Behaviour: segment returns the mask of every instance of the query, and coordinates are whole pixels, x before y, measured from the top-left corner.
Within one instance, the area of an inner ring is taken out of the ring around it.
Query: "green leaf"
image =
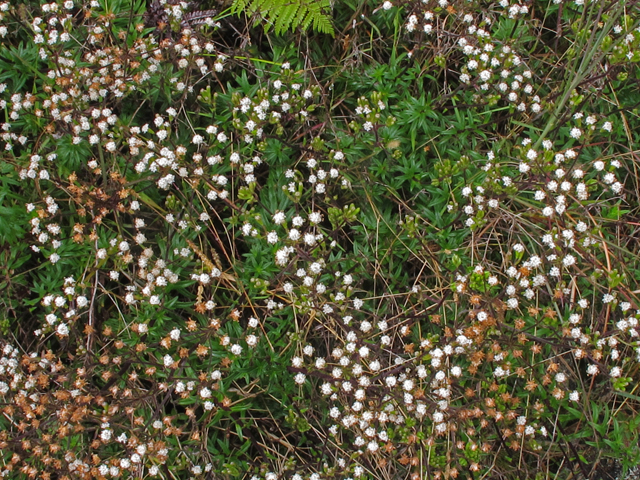
[[[329,13],[332,7],[330,0],[254,0],[250,2],[243,0],[234,0],[231,7],[232,13],[237,14],[245,13],[251,15],[256,14],[267,20],[264,24],[266,33],[273,27],[276,35],[280,35],[290,30],[294,30],[298,28],[305,30],[312,25],[315,31],[333,36],[334,32]]]

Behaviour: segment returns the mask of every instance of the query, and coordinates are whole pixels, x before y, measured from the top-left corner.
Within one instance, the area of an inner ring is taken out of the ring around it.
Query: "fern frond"
[[[291,27],[296,24],[297,15],[298,11],[304,9],[303,5],[292,3],[291,5],[287,6],[281,10],[278,14],[278,18],[273,20],[275,20],[275,33],[278,35],[287,31]]]
[[[280,3],[283,3],[279,0],[253,0],[250,7],[251,11],[259,13],[265,12],[269,12],[274,11],[280,8]]]
[[[309,8],[301,9],[299,17],[297,20],[300,27],[303,31],[307,30],[312,23],[314,17],[318,14],[322,14],[322,12],[317,9],[317,6],[312,4],[307,7]]]
[[[233,0],[233,2],[230,8],[231,8],[231,13],[234,14],[238,14],[243,11],[247,10],[247,6],[248,2],[247,0]]]
[[[313,19],[313,10],[311,9],[304,10],[300,9],[298,17],[296,20],[301,29],[305,31],[311,26]]]
[[[263,12],[268,11],[274,7],[274,3],[278,3],[278,0],[233,0],[231,7],[231,14],[239,14],[243,13],[252,14],[258,12]]]
[[[275,33],[279,35],[289,30],[293,30],[300,27],[303,31],[312,26],[317,32],[335,35],[330,16],[331,6],[330,0],[234,0],[230,10],[235,13],[259,14],[265,21],[265,32],[274,27]]]
[[[316,16],[313,21],[313,27],[316,31],[334,36],[334,31],[333,26],[329,17],[324,15]]]
[[[315,31],[328,34],[334,37],[334,30],[331,22],[331,18],[323,13],[331,8],[331,2],[328,0],[323,0],[315,2],[309,3],[309,10],[303,26],[305,30],[312,24]]]

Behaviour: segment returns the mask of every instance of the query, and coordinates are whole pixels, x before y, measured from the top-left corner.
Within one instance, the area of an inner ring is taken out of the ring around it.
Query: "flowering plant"
[[[250,478],[254,479],[503,478],[591,478],[605,471],[629,470],[638,464],[638,366],[640,359],[637,245],[636,113],[640,14],[634,2],[503,1],[490,5],[465,1],[335,2],[332,13],[336,41],[322,33],[287,32],[291,19],[273,18],[276,36],[215,10],[196,11],[186,2],[78,2],[0,2],[0,105],[6,113],[0,128],[1,207],[0,476],[7,478]],[[253,15],[258,7],[236,2],[236,9]]]

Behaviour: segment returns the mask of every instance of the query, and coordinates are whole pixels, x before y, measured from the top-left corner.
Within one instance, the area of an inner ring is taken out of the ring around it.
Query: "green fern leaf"
[[[297,17],[298,10],[302,10],[305,8],[303,5],[292,3],[292,4],[282,9],[278,13],[278,17],[275,21],[275,33],[279,35],[285,32],[290,28],[294,28],[299,24],[294,21]]]
[[[234,0],[231,6],[231,13],[233,14],[237,14],[247,9],[248,2],[245,0]]]
[[[293,21],[299,25],[302,31],[306,31],[312,23],[312,16],[310,10],[306,10],[300,9],[297,18]]]
[[[305,18],[300,23],[303,30],[308,29],[313,23],[314,30],[319,31],[322,33],[329,33],[333,36],[333,28],[331,27],[327,30],[323,28],[322,30],[317,27],[321,25],[324,26],[327,21],[330,26],[330,20],[326,14],[322,11],[330,9],[330,2],[325,0],[321,1],[315,2],[308,4],[308,11]]]
[[[251,15],[257,14],[266,20],[264,26],[266,33],[273,27],[276,34],[279,35],[289,30],[300,28],[304,31],[313,26],[314,30],[323,33],[334,35],[330,14],[331,6],[330,0],[233,0],[231,11],[237,14],[244,12]]]
[[[269,12],[275,10],[279,8],[282,2],[278,0],[253,0],[251,7],[251,11],[260,13],[264,12]]]
[[[313,27],[316,31],[334,36],[334,30],[332,25],[331,20],[328,16],[324,15],[319,15],[314,17],[313,23]]]
[[[311,4],[305,10],[301,9],[297,20],[300,27],[303,31],[306,31],[312,23],[315,16],[321,13],[317,5]]]
[[[312,13],[310,17],[311,22],[313,25],[314,30],[334,36],[334,30],[332,24],[330,15],[325,12],[331,12],[331,2],[328,0],[323,0],[315,2],[309,2],[310,12]]]

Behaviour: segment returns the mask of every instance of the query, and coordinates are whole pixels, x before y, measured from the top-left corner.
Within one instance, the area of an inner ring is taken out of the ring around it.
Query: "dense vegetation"
[[[197,478],[274,480],[622,478],[640,462],[640,337],[640,244],[639,108],[640,12],[637,2],[609,0],[400,0],[179,2],[168,0],[59,0],[50,2],[0,2],[0,313],[0,477],[11,479]]]

